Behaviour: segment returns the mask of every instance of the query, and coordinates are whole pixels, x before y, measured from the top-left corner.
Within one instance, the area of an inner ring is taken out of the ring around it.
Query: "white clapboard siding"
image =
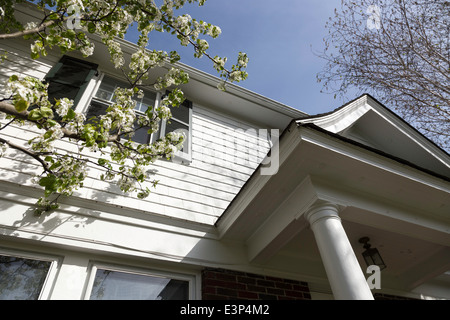
[[[57,63],[60,57],[51,52],[45,57],[35,60],[30,57],[29,43],[16,41],[18,42],[8,42],[7,44],[3,43],[0,44],[0,53],[3,54],[6,50],[7,57],[3,63],[0,63],[0,73],[4,77],[8,78],[12,75],[15,74],[21,77],[26,76],[31,76],[39,79],[43,79],[53,65]]]
[[[129,210],[139,210],[145,214],[161,216],[210,225],[214,224],[258,166],[269,150],[269,143],[266,135],[260,133],[257,127],[198,105],[193,96],[192,137],[192,161],[186,165],[164,160],[158,160],[148,168],[154,173],[151,177],[159,181],[156,188],[150,188],[152,192],[147,199],[137,199],[135,194],[124,194],[117,185],[101,180],[99,167],[92,163],[88,165],[89,177],[85,180],[84,187],[74,193],[74,198],[97,202]],[[8,52],[8,59],[0,66],[1,82],[5,83],[8,77],[14,73],[23,76],[27,75],[43,79],[52,66],[61,58],[53,53],[42,59],[34,60],[29,57],[28,44],[8,42],[8,45],[1,45],[0,50]],[[38,162],[10,148],[5,156],[0,159],[0,180],[7,181],[29,187],[39,187],[32,183],[33,176],[41,174],[42,170]],[[26,146],[29,139],[40,132],[30,127],[9,126],[0,132],[3,137],[17,144]],[[77,145],[71,141],[57,144],[59,149],[74,153],[78,151]],[[86,151],[94,162],[101,155]],[[0,93],[5,89],[1,86]],[[2,124],[8,123],[3,119]]]
[[[251,126],[247,124],[241,123],[223,116],[219,117],[211,112],[201,108],[195,108],[195,116],[193,120],[193,143],[195,147],[193,154],[194,160],[217,166],[225,170],[229,170],[243,174],[242,179],[246,180],[259,164],[269,151],[267,137],[261,137],[257,128]]]

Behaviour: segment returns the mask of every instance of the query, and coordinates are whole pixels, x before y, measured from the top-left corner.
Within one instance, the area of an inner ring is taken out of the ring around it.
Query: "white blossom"
[[[94,52],[95,47],[94,43],[89,43],[89,45],[86,45],[81,48],[80,49],[81,53],[86,57],[91,56]]]
[[[61,98],[58,103],[55,104],[55,109],[59,116],[60,115],[62,117],[66,116],[69,109],[72,108],[73,104],[73,100],[71,100],[67,98]]]
[[[25,26],[25,30],[29,30],[34,29],[38,26],[36,22],[28,22]]]

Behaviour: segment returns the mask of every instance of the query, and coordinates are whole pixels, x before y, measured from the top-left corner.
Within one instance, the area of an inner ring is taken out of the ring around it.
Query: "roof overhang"
[[[246,246],[248,257],[251,262],[302,274],[306,278],[326,278],[316,246],[304,214],[313,203],[320,200],[332,202],[341,206],[340,216],[356,253],[363,251],[358,239],[363,236],[370,236],[375,246],[383,247],[382,254],[388,267],[383,273],[385,283],[392,288],[410,290],[450,270],[450,181],[449,177],[325,129],[312,122],[292,121],[279,140],[279,169],[275,175],[262,175],[262,164],[255,172],[216,224],[219,233],[222,239],[244,242]],[[357,119],[374,110],[362,105],[364,109],[355,110],[361,114]],[[437,155],[438,160],[448,161],[445,156]]]

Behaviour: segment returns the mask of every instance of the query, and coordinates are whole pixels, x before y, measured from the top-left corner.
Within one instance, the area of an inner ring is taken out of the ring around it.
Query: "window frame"
[[[137,267],[97,261],[91,261],[88,268],[88,274],[83,297],[84,300],[90,300],[91,295],[96,274],[98,270],[106,270],[145,276],[165,278],[184,281],[188,282],[188,300],[193,300],[197,299],[197,276],[193,274],[183,273],[172,271],[163,271],[159,269]]]
[[[193,108],[193,104],[190,100],[186,100],[177,108],[186,107],[188,110],[188,119],[189,123],[185,123],[184,121],[173,118],[173,120],[179,123],[188,127],[188,138],[187,136],[188,141],[187,146],[188,152],[181,150],[174,153],[173,160],[174,162],[178,162],[184,164],[188,164],[192,162],[192,122]],[[167,134],[166,129],[167,124],[167,120],[163,120],[160,124],[160,136],[156,139],[164,137]],[[153,141],[153,135],[156,133],[153,133],[150,141]],[[188,106],[183,106],[184,102],[188,104]],[[165,96],[161,95],[161,99]],[[173,121],[170,118],[168,121]],[[161,102],[159,100],[157,103]]]
[[[186,100],[178,108],[182,107],[185,102],[189,105],[184,107],[188,108],[189,113],[188,118],[189,124],[175,118],[174,120],[188,127],[188,142],[187,146],[188,152],[182,151],[181,150],[174,153],[172,160],[177,163],[188,164],[192,163],[192,128],[193,108],[193,104],[191,100]],[[95,80],[96,84],[90,93],[89,92],[90,97],[84,109],[84,113],[87,114],[92,102],[102,104],[106,106],[111,104],[113,102],[96,97],[96,95],[105,77],[105,76],[121,82],[125,81],[108,73],[99,71],[99,77]],[[150,143],[165,136],[167,121],[165,120],[160,122],[159,137],[154,138],[157,132],[150,134],[148,140]],[[152,89],[145,89],[156,95],[155,100],[155,108],[159,105],[165,94],[165,92],[150,90]],[[136,114],[143,114],[142,111],[135,109]]]
[[[0,246],[0,255],[32,260],[45,261],[51,262],[51,263],[38,297],[37,300],[47,300],[50,298],[53,288],[55,284],[58,272],[61,266],[62,261],[61,257],[44,254],[33,252],[18,250],[4,248]]]

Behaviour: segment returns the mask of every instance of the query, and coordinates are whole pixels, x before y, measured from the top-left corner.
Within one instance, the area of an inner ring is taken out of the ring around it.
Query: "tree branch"
[[[37,124],[40,122],[28,119],[29,112],[27,111],[22,112],[18,112],[13,105],[4,101],[0,101],[0,112],[2,112],[15,117],[16,119],[28,121]],[[65,138],[73,139],[81,141],[86,141],[79,133],[70,131],[63,127],[60,128],[63,133]],[[120,139],[120,137],[117,133],[113,135],[110,135],[107,142],[114,142]]]
[[[11,148],[19,151],[31,157],[40,163],[46,172],[51,173],[53,173],[47,163],[39,156],[43,155],[40,153],[36,153],[25,148],[0,137],[0,143],[6,144]]]
[[[51,20],[40,24],[40,25],[35,28],[26,30],[18,31],[13,33],[5,34],[0,34],[0,40],[4,39],[8,39],[15,38],[31,34],[37,33],[54,24],[59,20]]]

